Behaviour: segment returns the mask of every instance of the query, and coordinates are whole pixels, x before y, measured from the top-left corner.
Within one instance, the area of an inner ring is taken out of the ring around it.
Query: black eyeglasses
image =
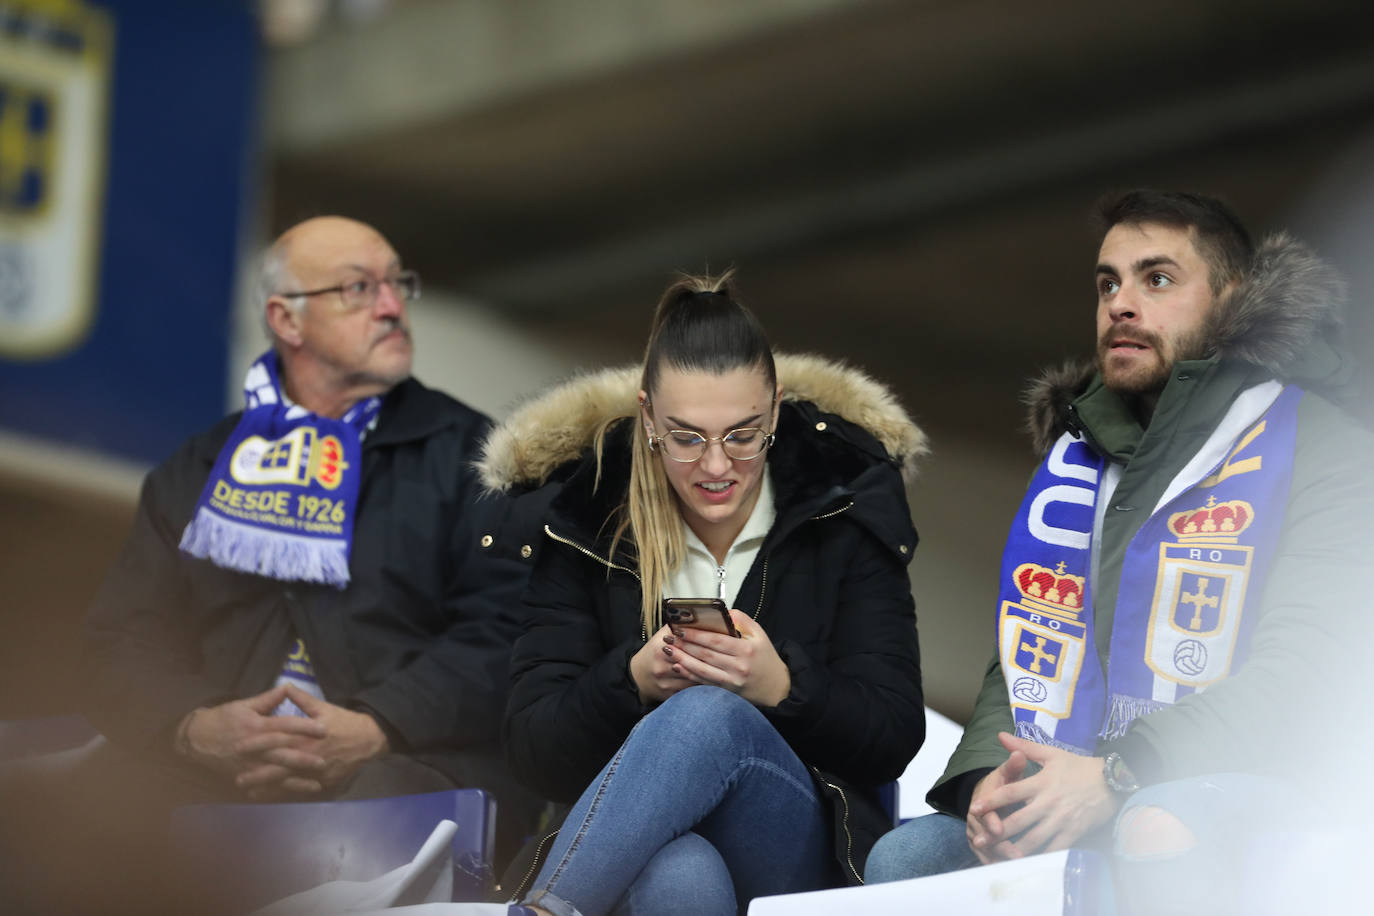
[[[698,461],[703,457],[710,442],[719,441],[725,454],[734,460],[750,460],[758,458],[773,442],[776,437],[758,426],[733,429],[722,436],[706,437],[696,432],[683,430],[669,430],[665,436],[649,436],[650,448],[661,447],[667,457],[675,461],[686,463]]]
[[[345,284],[308,291],[284,292],[277,294],[287,298],[306,297],[331,293],[339,293],[344,308],[351,310],[369,309],[375,305],[382,285],[390,285],[400,299],[407,302],[416,301],[420,296],[421,287],[418,272],[411,270],[405,270],[378,280],[369,276]]]

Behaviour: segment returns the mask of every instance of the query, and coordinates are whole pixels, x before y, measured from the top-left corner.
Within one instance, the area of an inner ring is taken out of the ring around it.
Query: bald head
[[[288,229],[272,244],[264,258],[261,276],[267,325],[277,350],[292,399],[317,412],[333,415],[341,402],[345,407],[358,397],[382,393],[409,375],[412,349],[403,288],[400,258],[383,235],[367,224],[341,216],[323,216],[307,220]],[[370,290],[358,297],[353,289]]]
[[[263,302],[272,295],[317,288],[302,282],[301,277],[324,266],[327,270],[335,253],[361,245],[390,247],[385,238],[370,225],[345,217],[332,215],[310,218],[284,231],[267,250],[263,259],[260,277],[260,295]],[[302,305],[304,300],[291,300],[294,306]]]

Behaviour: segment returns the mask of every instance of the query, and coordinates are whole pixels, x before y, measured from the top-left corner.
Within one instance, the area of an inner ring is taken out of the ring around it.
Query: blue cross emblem
[[[1188,632],[1211,632],[1217,628],[1221,612],[1220,605],[1223,582],[1216,576],[1207,576],[1185,571],[1181,576],[1179,600],[1174,610],[1173,620],[1176,626]]]
[[[1052,680],[1058,678],[1059,668],[1062,660],[1064,647],[1063,643],[1043,635],[1028,633],[1023,629],[1019,629],[1016,639],[1016,664],[1023,670]]]

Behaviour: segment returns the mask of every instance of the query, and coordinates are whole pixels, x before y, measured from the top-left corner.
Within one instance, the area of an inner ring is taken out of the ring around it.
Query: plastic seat
[[[479,788],[377,799],[274,804],[221,804],[185,806],[174,810],[169,827],[174,848],[182,858],[190,886],[202,890],[226,912],[245,911],[333,880],[369,881],[411,861],[440,820],[454,820],[458,828],[452,840],[454,901],[483,901],[491,886],[496,801]]]
[[[899,782],[893,781],[879,787],[878,792],[879,799],[883,807],[890,817],[894,827],[899,826],[903,821],[900,812],[900,794],[901,788]]]

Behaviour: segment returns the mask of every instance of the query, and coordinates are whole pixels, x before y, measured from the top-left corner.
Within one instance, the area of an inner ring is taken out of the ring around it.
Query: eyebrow
[[[1164,255],[1158,255],[1141,259],[1132,265],[1132,273],[1139,273],[1160,266],[1181,267],[1176,260]],[[1097,265],[1095,272],[1098,275],[1106,274],[1116,276],[1118,272],[1113,266],[1104,262]]]
[[[756,414],[726,427],[726,432],[742,428],[747,428],[753,426],[761,419],[762,414]],[[700,433],[705,432],[703,428],[691,424],[672,416],[666,418],[670,423],[674,424],[674,428]]]
[[[1138,273],[1155,267],[1166,266],[1181,267],[1174,259],[1167,256],[1160,255],[1139,260],[1134,266],[1134,271]]]

